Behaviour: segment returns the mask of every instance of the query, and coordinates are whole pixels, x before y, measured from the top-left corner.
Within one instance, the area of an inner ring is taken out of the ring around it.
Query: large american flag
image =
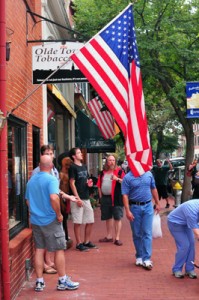
[[[115,134],[114,125],[114,121],[112,116],[110,112],[106,110],[107,111],[101,111],[102,107],[103,107],[98,97],[96,97],[94,98],[88,102],[88,107],[93,117],[94,117],[100,131],[102,135],[105,139],[109,139],[113,137]]]
[[[87,78],[91,84],[105,103],[111,113],[122,131],[125,139],[125,146],[126,156],[131,170],[135,176],[139,176],[152,168],[152,159],[146,115],[145,110],[145,106],[143,93],[139,59],[136,38],[132,4],[130,4],[113,20],[104,28],[80,49],[77,53],[72,55],[71,57],[75,63]]]

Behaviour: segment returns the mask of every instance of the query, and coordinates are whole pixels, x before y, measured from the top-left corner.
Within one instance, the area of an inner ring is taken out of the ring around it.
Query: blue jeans
[[[177,250],[175,257],[175,262],[172,268],[173,273],[174,272],[178,271],[182,271],[184,264],[185,266],[185,272],[189,272],[194,270],[194,265],[190,262],[195,260],[195,244],[194,235],[192,229],[190,229],[185,225],[181,225],[171,222],[168,221],[168,227],[171,233],[174,238],[176,244]]]
[[[130,222],[131,228],[133,235],[133,240],[136,252],[136,258],[142,258],[143,261],[150,260],[152,253],[152,229],[153,213],[153,209],[152,202],[142,206],[135,205],[131,205],[130,208],[135,220]]]

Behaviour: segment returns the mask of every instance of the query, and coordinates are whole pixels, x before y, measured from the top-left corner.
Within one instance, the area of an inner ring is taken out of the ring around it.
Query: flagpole
[[[69,62],[70,58],[70,57],[62,64],[47,77],[33,90],[24,98],[19,102],[15,108],[14,108],[9,112],[7,114],[6,118],[8,118],[11,113],[12,113],[22,104],[32,95],[49,79],[50,78],[59,70],[65,65]]]
[[[88,41],[80,48],[79,47],[79,51],[84,47],[93,39],[98,35],[100,35],[101,32],[105,30],[109,25],[110,27],[110,24],[114,22],[114,21],[120,17],[120,15],[122,15],[125,10],[126,10],[134,4],[131,3],[124,9],[112,20],[104,27],[98,32]]]

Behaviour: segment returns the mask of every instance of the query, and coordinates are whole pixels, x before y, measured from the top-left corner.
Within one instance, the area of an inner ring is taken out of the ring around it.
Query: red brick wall
[[[10,48],[10,59],[6,64],[6,108],[8,112],[15,108],[26,96],[34,90],[36,86],[32,84],[32,47],[36,44],[27,43],[27,39],[32,40],[41,38],[41,22],[36,24],[28,13],[28,24],[26,24],[26,8],[25,1],[21,0],[6,0],[6,25],[7,29],[6,34],[7,41],[11,41]],[[11,294],[11,299],[14,299],[26,278],[25,269],[25,259],[30,258],[33,262],[33,245],[31,229],[25,229],[9,242],[10,266]],[[12,113],[17,117],[27,122],[27,149],[28,179],[32,171],[32,124],[40,128],[41,128],[41,142],[43,139],[43,129],[42,124],[43,120],[42,101],[42,88],[40,88]],[[31,9],[36,13],[41,15],[41,5],[39,0],[28,0]],[[26,36],[27,32],[28,27],[28,36]],[[39,21],[38,17],[35,21]],[[7,217],[6,213],[3,217]]]
[[[26,274],[25,263],[26,259],[30,259],[33,266],[33,262],[34,256],[33,258],[34,251],[32,237],[32,230],[30,229],[25,229],[13,239],[11,240],[9,244],[10,256],[10,267],[11,295],[11,299],[14,299],[17,293],[18,293],[26,278]]]
[[[41,22],[35,24],[28,13],[28,24],[26,24],[26,7],[23,0],[16,1],[10,0],[6,0],[6,26],[15,32],[11,35],[9,29],[7,31],[7,40],[11,40],[10,60],[7,63],[6,69],[7,81],[7,99],[6,104],[8,112],[9,111],[14,108],[30,93],[37,87],[32,84],[32,47],[36,44],[30,43],[27,44],[27,39],[30,40],[40,39],[41,35]],[[32,124],[42,129],[42,120],[43,116],[42,105],[42,88],[40,88],[12,113],[15,115],[28,122],[28,134],[27,139],[28,147],[27,151],[28,157],[28,164],[29,176],[32,169]],[[36,11],[33,11],[41,15],[40,1],[39,1],[31,1],[31,7],[35,7]],[[37,2],[37,5],[33,6],[33,2]],[[28,27],[28,36],[25,35]],[[43,138],[41,129],[41,140]],[[38,16],[35,21],[39,21]]]

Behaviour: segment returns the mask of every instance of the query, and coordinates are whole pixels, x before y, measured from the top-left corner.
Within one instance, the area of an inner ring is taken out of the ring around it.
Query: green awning
[[[100,153],[111,152],[115,152],[115,143],[112,139],[106,140],[103,137],[97,125],[83,112],[79,110],[79,111],[75,112],[77,113],[77,117],[75,121],[76,127],[76,147],[85,148],[86,148],[88,153]]]

